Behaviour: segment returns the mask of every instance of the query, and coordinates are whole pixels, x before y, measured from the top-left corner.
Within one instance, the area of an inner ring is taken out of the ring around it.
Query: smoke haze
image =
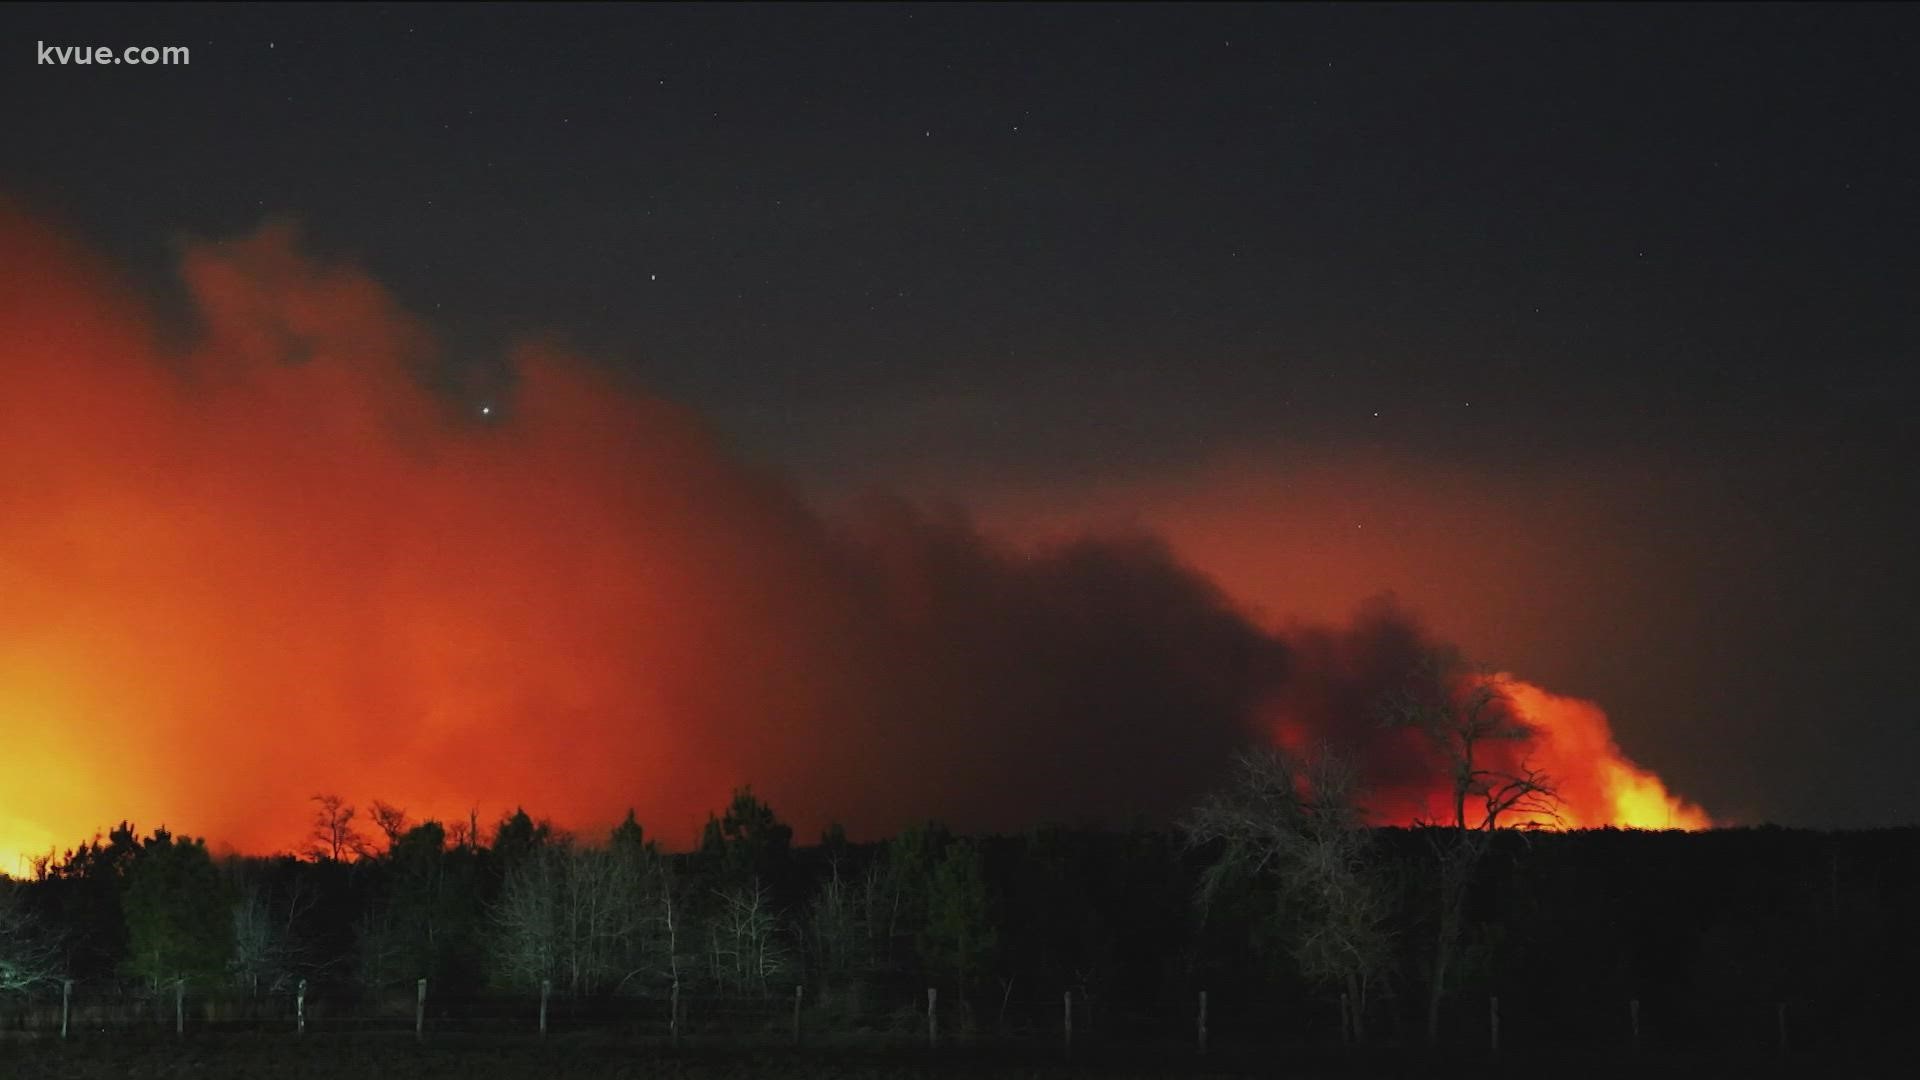
[[[1308,734],[1354,748],[1400,817],[1434,781],[1425,750],[1372,724],[1370,703],[1434,643],[1403,610],[1376,604],[1351,622],[1290,623],[1254,617],[1146,528],[1083,529],[1020,545],[983,534],[962,510],[877,496],[825,515],[779,475],[737,458],[700,419],[551,346],[530,343],[512,357],[512,389],[495,399],[433,387],[442,365],[432,332],[363,273],[306,258],[293,228],[273,224],[235,242],[190,244],[181,264],[196,323],[185,346],[165,344],[149,305],[98,262],[15,210],[0,209],[0,364],[0,726],[11,749],[0,769],[0,854],[46,851],[125,815],[259,851],[298,845],[315,791],[386,800],[423,815],[492,817],[517,802],[570,826],[609,821],[631,806],[650,829],[681,843],[734,786],[749,782],[806,834],[833,819],[869,836],[932,816],[966,829],[1010,829],[1046,820],[1168,820],[1220,775],[1227,756],[1252,740]],[[1596,709],[1598,731],[1554,763],[1580,793],[1619,756]],[[1580,823],[1622,820],[1603,794],[1581,794]]]

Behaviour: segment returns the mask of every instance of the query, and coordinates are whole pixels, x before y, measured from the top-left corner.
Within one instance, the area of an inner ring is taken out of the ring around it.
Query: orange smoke
[[[197,343],[182,351],[161,347],[146,313],[88,258],[26,221],[0,219],[0,381],[0,717],[8,752],[0,760],[0,869],[17,872],[20,854],[73,843],[125,815],[259,851],[300,845],[315,791],[390,800],[421,814],[493,816],[519,800],[571,822],[611,821],[629,803],[665,832],[685,831],[749,769],[753,753],[726,747],[789,742],[746,733],[768,701],[783,700],[793,724],[812,723],[833,698],[789,690],[829,663],[831,617],[803,619],[836,597],[811,515],[767,480],[727,458],[697,421],[669,404],[624,392],[585,365],[533,349],[521,353],[511,422],[492,423],[423,387],[435,354],[431,335],[363,274],[306,261],[286,228],[188,251],[183,273],[197,310]],[[810,629],[786,640],[759,628],[788,619]]]
[[[420,816],[493,818],[517,804],[583,829],[633,808],[652,833],[683,841],[735,785],[750,782],[806,835],[833,819],[871,836],[932,815],[967,829],[1009,829],[1049,820],[1171,818],[1217,778],[1276,694],[1316,731],[1348,724],[1403,667],[1411,632],[1398,616],[1316,636],[1267,632],[1152,535],[1083,536],[1023,551],[986,540],[962,517],[879,500],[836,520],[815,513],[779,477],[737,459],[697,417],[549,348],[520,348],[510,395],[482,401],[431,388],[442,368],[433,334],[364,273],[306,259],[289,227],[188,249],[182,267],[194,325],[169,328],[95,260],[0,204],[0,802],[0,872],[128,816],[255,852],[300,846],[316,792],[390,801]],[[1580,775],[1579,820],[1663,823],[1666,793],[1617,753],[1596,710],[1540,695],[1525,706],[1553,736],[1549,767]],[[1405,783],[1420,766],[1400,749],[1381,757],[1383,783]]]
[[[533,346],[517,351],[510,394],[482,400],[432,388],[443,371],[433,333],[362,272],[305,258],[290,227],[187,248],[182,271],[194,325],[171,331],[94,259],[0,204],[0,747],[0,870],[126,817],[259,852],[300,846],[317,792],[392,802],[419,816],[490,821],[516,804],[582,830],[634,810],[652,833],[683,842],[736,785],[749,782],[805,835],[835,819],[868,836],[935,815],[963,828],[1016,828],[1036,820],[1173,815],[1245,737],[1244,719],[1276,664],[1277,647],[1152,539],[1078,540],[1027,554],[988,543],[963,518],[878,499],[832,521],[812,511],[780,477],[740,460],[689,411],[647,395],[591,363]]]

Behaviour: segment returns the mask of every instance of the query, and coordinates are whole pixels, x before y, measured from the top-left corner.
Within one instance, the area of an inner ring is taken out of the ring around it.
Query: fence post
[[[1788,1053],[1789,1042],[1788,1035],[1788,1007],[1785,1001],[1776,1004],[1778,1036],[1778,1045],[1779,1053],[1784,1056]]]
[[[1491,996],[1490,1001],[1490,1049],[1495,1054],[1499,1054],[1500,1044],[1500,1023],[1499,1000],[1498,996]]]
[[[1203,1056],[1207,1053],[1208,1043],[1208,991],[1200,990],[1198,996],[1197,1034],[1199,1054]]]
[[[937,1015],[937,989],[929,987],[927,991],[928,1040],[929,1049],[937,1045],[938,1032]]]
[[[1073,1038],[1073,996],[1071,990],[1064,991],[1063,1014],[1064,1036],[1064,1046],[1067,1052],[1071,1053]]]
[[[176,979],[176,1037],[183,1037],[184,1033],[184,979]]]
[[[796,1047],[801,1046],[801,1014],[804,986],[800,985],[795,985],[792,1027],[793,1042]]]
[[[296,1035],[304,1035],[306,1024],[304,1005],[307,989],[307,980],[303,978],[297,983],[296,998]]]
[[[1638,1055],[1641,1049],[1640,1004],[1639,998],[1629,1000],[1629,1007],[1631,1034],[1631,1047],[1634,1054]]]
[[[73,986],[73,979],[63,979],[61,1023],[61,1039],[65,1040],[68,1035],[71,990]]]
[[[423,977],[417,980],[416,1013],[416,1042],[424,1041],[424,1010],[427,993],[427,979]]]
[[[1340,1023],[1341,1045],[1346,1046],[1351,1044],[1350,1034],[1351,1028],[1351,1020],[1350,1011],[1351,1007],[1349,995],[1344,992],[1340,996]]]
[[[680,1003],[680,983],[677,976],[672,983],[670,997],[670,1040],[672,1046],[679,1047],[681,1028],[680,1021],[681,1008]]]
[[[551,979],[542,979],[539,1013],[539,1032],[542,1037],[546,1036],[548,1029],[548,1003],[551,987]]]

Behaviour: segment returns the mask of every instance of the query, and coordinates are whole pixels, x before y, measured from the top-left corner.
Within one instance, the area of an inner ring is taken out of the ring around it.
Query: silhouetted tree
[[[388,881],[385,893],[362,922],[360,958],[363,980],[375,985],[425,976],[471,978],[478,974],[480,955],[479,929],[485,915],[474,851],[447,847],[445,830],[439,822],[430,820],[412,827],[394,846],[386,857]]]
[[[505,871],[549,842],[553,837],[553,828],[545,819],[537,822],[523,809],[517,807],[513,813],[503,818],[495,830],[491,851],[500,867]]]
[[[634,810],[629,808],[624,819],[611,830],[608,841],[613,848],[635,851],[649,848],[649,843],[646,839],[643,827],[637,822]]]
[[[357,813],[355,806],[346,803],[339,795],[313,795],[310,801],[317,803],[309,852],[312,858],[339,862],[361,857],[367,853],[368,847],[365,837],[352,825]]]
[[[224,975],[231,950],[231,900],[224,882],[200,838],[174,836],[162,827],[143,842],[126,875],[123,903],[127,928],[129,972],[154,987],[180,979],[205,982]]]
[[[36,864],[36,887],[42,912],[61,937],[71,975],[79,979],[113,975],[126,955],[126,925],[122,902],[125,875],[140,851],[136,828],[124,820],[102,837],[98,835],[68,851],[60,859],[45,859]]]
[[[1202,877],[1200,899],[1204,908],[1226,885],[1250,879],[1272,883],[1291,954],[1306,977],[1336,986],[1352,1002],[1356,1037],[1364,1038],[1368,1001],[1390,960],[1389,898],[1370,862],[1371,844],[1357,800],[1357,777],[1348,763],[1324,749],[1304,762],[1279,749],[1242,751],[1229,785],[1209,796],[1188,819],[1191,844],[1216,847],[1217,855]]]
[[[385,838],[389,851],[412,826],[406,810],[376,799],[371,805],[370,814],[376,826]]]
[[[1495,764],[1492,747],[1531,740],[1534,732],[1517,715],[1497,679],[1469,672],[1457,656],[1438,652],[1425,659],[1404,687],[1384,698],[1379,707],[1382,720],[1389,725],[1411,729],[1423,735],[1447,769],[1453,817],[1450,827],[1426,829],[1436,871],[1438,904],[1431,964],[1426,1028],[1429,1044],[1438,1042],[1441,1004],[1464,932],[1468,892],[1493,831],[1501,826],[1503,817],[1519,817],[1527,824],[1558,821],[1558,799],[1551,778],[1531,766],[1523,754],[1515,767]]]
[[[847,859],[852,849],[852,845],[842,824],[838,822],[832,822],[822,832],[819,844],[821,851],[830,865],[836,865]]]
[[[755,883],[771,887],[786,883],[790,867],[791,827],[780,820],[770,806],[753,795],[751,785],[736,790],[724,814],[718,817],[710,815],[702,833],[700,852],[708,860],[727,887],[751,888]]]

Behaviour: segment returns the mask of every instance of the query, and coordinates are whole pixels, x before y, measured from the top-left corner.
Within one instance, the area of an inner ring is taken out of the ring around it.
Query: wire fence
[[[488,995],[440,993],[423,979],[411,988],[361,995],[302,987],[254,995],[208,993],[183,983],[153,988],[66,983],[56,991],[0,1002],[0,1036],[37,1039],[189,1038],[211,1034],[283,1034],[288,1037],[501,1038],[610,1038],[679,1046],[834,1046],[876,1048],[975,1046],[1063,1050],[1132,1047],[1200,1054],[1252,1049],[1325,1051],[1361,1042],[1344,1001],[1301,1001],[1197,992],[1190,999],[1115,1003],[1083,990],[1044,995],[984,992],[965,997],[940,990],[793,987],[752,995],[677,993],[644,996]],[[1814,999],[1693,1001],[1659,998],[1571,1003],[1518,995],[1461,995],[1448,997],[1440,1012],[1444,1048],[1498,1053],[1533,1049],[1594,1050],[1626,1055],[1715,1050],[1781,1054],[1873,1045],[1884,1040],[1886,1028],[1871,1014]],[[1424,1017],[1416,1024],[1408,1007],[1371,1010],[1369,1043],[1408,1046],[1425,1043]]]

